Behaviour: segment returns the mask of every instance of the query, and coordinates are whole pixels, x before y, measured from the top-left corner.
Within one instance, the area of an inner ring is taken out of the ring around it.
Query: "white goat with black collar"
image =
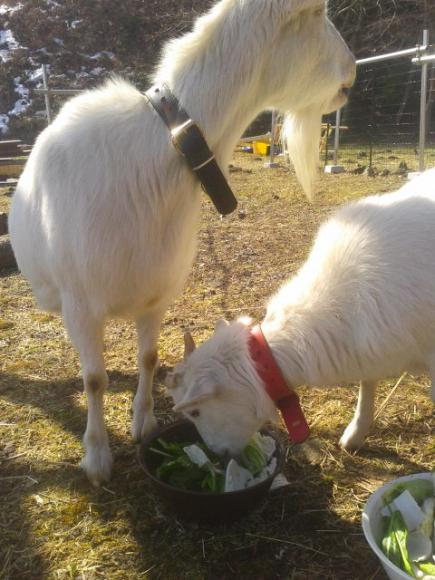
[[[320,229],[308,259],[295,276],[270,300],[262,329],[276,361],[289,385],[294,389],[302,385],[332,386],[361,380],[358,402],[354,417],[341,438],[341,445],[347,449],[358,449],[363,443],[374,417],[375,390],[379,380],[408,371],[428,372],[432,380],[432,397],[435,401],[435,169],[432,169],[394,193],[368,197],[339,209]],[[196,350],[189,338],[186,360],[175,369],[168,386],[176,404],[174,408],[193,420],[207,444],[217,452],[238,453],[258,428],[276,416],[273,402],[266,394],[248,350],[250,322],[242,319],[230,324],[219,324],[214,335]]]
[[[139,344],[139,384],[133,406],[132,435],[137,441],[155,427],[152,392],[153,373],[157,359],[157,341],[161,320],[169,303],[181,291],[195,255],[201,196],[199,183],[171,143],[167,128],[141,93],[125,82],[113,81],[98,90],[90,91],[67,102],[53,123],[39,136],[17,187],[9,218],[11,241],[20,268],[30,282],[41,308],[61,312],[68,333],[79,352],[88,402],[88,422],[84,438],[86,453],[82,465],[93,483],[98,484],[110,478],[112,459],[103,414],[103,395],[108,383],[103,356],[103,331],[107,317],[126,317],[136,320]],[[167,44],[153,81],[166,84],[202,130],[221,168],[226,168],[241,133],[259,112],[270,106],[290,113],[288,124],[298,177],[308,192],[317,161],[321,114],[343,105],[355,73],[354,58],[325,14],[325,0],[221,0],[204,16],[198,19],[192,32]]]

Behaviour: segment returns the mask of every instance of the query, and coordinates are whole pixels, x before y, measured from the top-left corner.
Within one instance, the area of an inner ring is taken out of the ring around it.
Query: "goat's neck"
[[[226,166],[230,160],[235,146],[249,123],[267,106],[265,90],[259,87],[261,71],[261,41],[257,38],[243,38],[246,31],[246,23],[242,23],[238,26],[228,27],[228,23],[222,23],[207,35],[205,29],[196,31],[169,44],[154,81],[159,82],[165,81],[179,99],[182,105],[202,129],[209,144],[219,162]]]
[[[231,159],[235,146],[246,128],[264,107],[253,98],[241,97],[249,92],[249,83],[241,80],[229,86],[222,86],[222,82],[218,82],[219,77],[224,78],[226,77],[217,70],[215,74],[208,79],[206,88],[201,86],[194,74],[188,75],[181,80],[174,83],[174,90],[178,96],[183,106],[196,123],[201,127],[209,145],[219,162],[226,166]],[[189,76],[194,77],[189,82]]]
[[[288,383],[294,388],[304,384],[317,386],[339,384],[347,374],[352,375],[359,366],[358,360],[352,355],[353,350],[351,338],[346,339],[347,329],[343,321],[332,314],[320,322],[313,320],[310,313],[300,313],[280,320],[266,318],[262,325],[263,331],[275,358]]]

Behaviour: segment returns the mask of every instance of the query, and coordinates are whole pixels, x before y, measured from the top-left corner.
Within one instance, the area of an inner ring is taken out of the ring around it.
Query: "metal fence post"
[[[274,148],[275,144],[275,138],[274,140],[276,130],[277,122],[277,111],[272,109],[271,129],[270,148],[269,154],[270,156],[269,161],[264,164],[264,167],[269,168],[275,168],[280,165],[274,161],[275,156],[275,152]]]
[[[421,66],[421,83],[420,106],[419,142],[419,171],[422,172],[425,168],[425,150],[426,128],[426,107],[427,97],[428,63],[423,63]],[[429,42],[429,32],[427,29],[423,31],[423,46],[428,46]]]
[[[50,124],[52,120],[51,110],[50,97],[50,91],[48,85],[48,68],[46,64],[43,64],[42,67],[43,84],[44,90],[44,95],[46,110],[47,119],[47,123]]]
[[[275,108],[272,112],[271,129],[271,133],[270,154],[270,166],[272,167],[274,163],[274,157],[275,153],[274,148],[274,140],[276,128],[276,112]]]
[[[340,135],[341,115],[341,109],[337,109],[336,114],[335,132],[334,137],[334,153],[333,157],[334,165],[338,165],[338,155]]]

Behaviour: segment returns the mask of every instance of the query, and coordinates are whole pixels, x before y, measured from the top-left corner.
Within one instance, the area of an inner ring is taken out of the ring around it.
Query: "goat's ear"
[[[171,372],[166,375],[164,384],[166,388],[166,389],[171,390],[177,388],[179,384],[181,378],[181,374],[176,372]]]
[[[251,317],[245,316],[244,317],[240,317],[238,320],[238,322],[245,326],[249,328],[253,326],[253,320]]]
[[[183,399],[176,404],[172,409],[177,412],[187,410],[185,409],[191,408],[216,397],[218,390],[217,386],[194,385],[194,386],[190,388]]]
[[[178,387],[183,377],[185,371],[185,367],[184,363],[177,363],[172,371],[168,372],[164,380],[164,385],[169,391]]]
[[[192,354],[196,347],[194,340],[190,332],[186,331],[184,335],[184,361],[186,361],[188,357]]]
[[[229,325],[229,323],[227,320],[223,319],[220,319],[216,322],[215,327],[215,332],[216,332],[220,329]]]

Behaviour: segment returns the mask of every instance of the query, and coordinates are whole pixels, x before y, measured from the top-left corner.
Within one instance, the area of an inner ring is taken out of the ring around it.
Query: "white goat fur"
[[[330,386],[362,380],[355,416],[342,435],[341,443],[347,450],[361,447],[373,420],[375,389],[379,379],[398,375],[405,371],[429,372],[432,382],[432,397],[435,402],[435,169],[431,169],[394,193],[368,197],[339,209],[320,229],[307,261],[270,301],[262,328],[273,354],[289,385],[296,389],[301,385]],[[218,452],[238,452],[261,425],[275,415],[273,403],[267,395],[248,352],[249,321],[241,319],[228,325],[219,324],[214,335],[174,370],[171,392],[176,403],[175,409],[182,411],[194,421],[207,444]]]
[[[139,384],[133,405],[132,436],[137,440],[154,429],[152,383],[159,327],[166,308],[182,288],[195,254],[201,195],[200,186],[170,142],[168,130],[140,92],[120,79],[68,101],[52,124],[38,138],[16,190],[9,218],[11,239],[19,267],[30,282],[41,308],[61,312],[66,328],[79,353],[88,400],[88,423],[84,438],[86,453],[82,464],[92,482],[98,484],[110,477],[112,462],[103,415],[103,394],[108,382],[103,357],[103,332],[106,318],[118,315],[136,320],[139,343]],[[226,168],[238,139],[251,120],[267,106],[291,112],[294,119],[309,120],[343,104],[346,98],[341,88],[354,82],[354,59],[341,38],[325,15],[325,0],[223,0],[197,21],[192,32],[168,44],[153,81],[166,83],[202,129],[221,166]],[[298,172],[305,187],[310,189],[310,169],[299,162]],[[293,138],[304,148],[304,135],[299,133]]]

